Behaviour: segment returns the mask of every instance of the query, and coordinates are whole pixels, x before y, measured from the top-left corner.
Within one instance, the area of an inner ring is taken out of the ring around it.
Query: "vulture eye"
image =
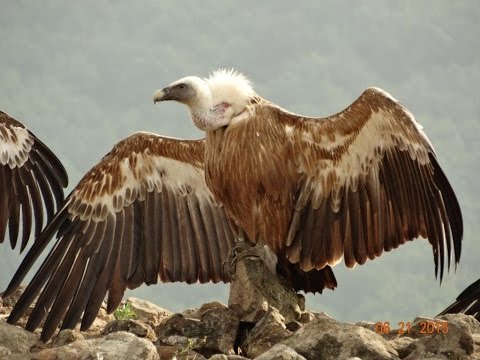
[[[186,90],[187,86],[184,84],[179,84],[177,87],[181,90]]]

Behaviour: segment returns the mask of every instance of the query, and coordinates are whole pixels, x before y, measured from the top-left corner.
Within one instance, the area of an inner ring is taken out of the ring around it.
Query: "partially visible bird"
[[[52,219],[55,212],[63,205],[64,195],[63,190],[68,184],[67,174],[62,164],[47,146],[43,143],[21,123],[0,110],[0,243],[3,243],[6,236],[8,226],[8,236],[12,249],[16,247],[21,229],[20,253],[24,250],[29,240],[33,227],[35,237],[39,235],[45,224]],[[43,219],[46,213],[47,219]]]
[[[480,321],[480,279],[471,284],[464,290],[460,294],[456,299],[457,300],[441,312],[438,316],[451,313],[462,313],[473,316]]]

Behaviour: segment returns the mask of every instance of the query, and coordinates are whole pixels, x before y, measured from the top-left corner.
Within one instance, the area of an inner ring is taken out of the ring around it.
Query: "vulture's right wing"
[[[87,329],[95,318],[103,300],[108,292],[107,312],[113,312],[119,304],[127,287],[133,289],[144,283],[153,284],[160,280],[164,282],[225,282],[229,279],[222,266],[234,241],[233,234],[222,207],[213,199],[204,179],[204,140],[178,140],[147,133],[137,133],[122,141],[93,168],[83,178],[67,199],[64,206],[40,236],[21,264],[4,295],[8,296],[15,290],[52,237],[57,233],[57,241],[9,316],[8,323],[15,323],[25,312],[39,294],[35,307],[29,318],[26,328],[31,331],[37,328],[48,313],[41,336],[42,340],[48,340],[62,320],[62,328],[73,328],[83,315],[81,329]]]

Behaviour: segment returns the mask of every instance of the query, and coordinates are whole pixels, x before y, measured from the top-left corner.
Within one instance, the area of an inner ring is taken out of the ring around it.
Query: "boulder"
[[[125,302],[130,305],[136,316],[136,319],[144,322],[154,328],[160,324],[163,319],[173,314],[171,311],[167,310],[156,305],[148,301],[141,299],[133,297],[129,297]]]
[[[174,346],[166,345],[157,345],[156,347],[160,360],[169,360],[173,359],[180,360],[207,360],[204,356],[192,350],[179,348]]]
[[[52,342],[52,346],[58,347],[61,346],[67,345],[74,342],[84,340],[84,338],[83,334],[75,330],[69,329],[65,329],[61,331],[53,338]]]
[[[287,323],[300,320],[302,313],[305,309],[305,300],[303,296],[296,293],[293,289],[286,287],[281,278],[271,272],[260,258],[254,258],[246,257],[239,261],[235,267],[235,275],[231,283],[228,305],[240,318],[241,321],[254,323],[260,320],[266,313],[270,307],[276,308],[283,316]]]
[[[14,354],[20,354],[29,353],[32,348],[39,342],[39,335],[31,333],[17,326],[8,324],[4,319],[0,319],[0,358],[12,358]]]
[[[76,341],[64,346],[47,349],[24,358],[52,360],[63,359],[90,359],[117,360],[121,359],[138,360],[156,360],[160,358],[155,347],[150,341],[138,337],[128,332],[115,332],[99,338]]]
[[[255,358],[255,360],[310,360],[299,354],[289,346],[282,344],[277,344],[270,349],[266,352]]]
[[[208,359],[211,360],[249,360],[248,358],[238,355],[231,355],[219,354],[215,354]]]
[[[140,337],[145,337],[152,340],[156,340],[155,334],[153,330],[150,326],[143,323],[137,320],[130,319],[126,320],[114,320],[108,323],[105,328],[104,331],[105,334],[121,331],[125,331],[133,334]]]
[[[291,348],[301,355],[308,359],[322,359],[326,360],[335,359],[347,359],[353,357],[358,357],[364,360],[390,360],[399,359],[398,352],[381,336],[361,326],[357,326],[352,324],[339,322],[327,316],[318,316],[281,343]]]
[[[253,358],[257,357],[271,348],[282,340],[292,335],[292,332],[286,328],[284,317],[281,315],[277,309],[270,307],[268,311],[264,316],[249,332],[241,346],[242,352],[246,354],[248,357]]]
[[[479,323],[472,316],[461,314],[448,314],[435,319],[423,318],[416,318],[412,324],[411,333],[418,339],[408,346],[408,355],[405,359],[410,360],[431,356],[435,356],[440,359],[449,359],[456,358],[461,359],[466,358],[474,353],[475,349],[475,342],[472,332],[480,332]]]
[[[156,329],[159,344],[187,347],[198,352],[207,357],[217,353],[234,354],[233,349],[237,335],[239,320],[235,313],[224,305],[217,302],[203,305],[200,309],[174,314],[164,319]]]

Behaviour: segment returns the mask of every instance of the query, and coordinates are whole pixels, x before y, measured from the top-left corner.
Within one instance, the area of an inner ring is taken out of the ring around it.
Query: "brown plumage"
[[[57,241],[7,320],[13,324],[23,315],[36,296],[40,295],[26,327],[33,331],[47,315],[41,338],[46,341],[61,323],[62,328],[72,328],[81,318],[83,330],[92,323],[105,296],[109,313],[118,306],[126,288],[134,288],[144,283],[181,281],[185,282],[230,281],[222,266],[233,244],[234,238],[243,235],[251,244],[264,243],[277,255],[279,272],[298,290],[317,292],[337,286],[331,267],[344,259],[348,267],[361,264],[418,237],[428,238],[433,248],[435,271],[442,279],[446,260],[449,268],[453,249],[455,263],[459,262],[463,229],[460,209],[454,193],[437,162],[433,148],[419,125],[410,113],[387,93],[375,88],[368,89],[344,111],[326,118],[310,118],[290,113],[256,95],[245,78],[235,73],[221,72],[206,80],[194,77],[184,78],[157,92],[154,101],[175,100],[188,105],[195,125],[206,132],[205,140],[178,140],[145,133],[138,133],[122,141],[91,170],[82,179],[53,220],[37,240],[13,278],[5,294],[10,294],[17,287],[55,233]]]
[[[33,228],[35,236],[39,235],[46,221],[51,220],[56,210],[62,206],[64,197],[63,190],[67,185],[68,179],[66,172],[58,158],[51,152],[49,148],[45,145],[21,123],[0,110],[0,243],[3,243],[6,236],[7,228],[10,242],[12,249],[16,247],[21,229],[20,253],[24,250],[28,242]],[[45,222],[44,211],[48,217]]]

